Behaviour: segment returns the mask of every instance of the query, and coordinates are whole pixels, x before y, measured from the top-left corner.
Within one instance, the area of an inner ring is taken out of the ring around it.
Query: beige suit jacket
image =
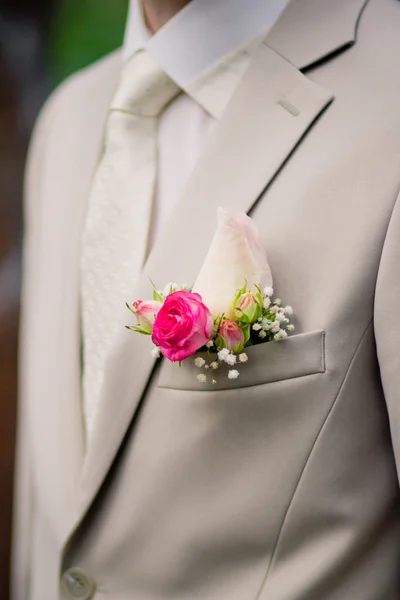
[[[147,338],[121,331],[119,343],[108,363],[98,422],[90,449],[85,454],[80,391],[79,262],[82,230],[92,174],[101,151],[103,127],[122,64],[118,52],[69,80],[50,98],[36,128],[27,171],[25,269],[23,305],[21,389],[14,555],[14,600],[52,600],[75,595],[63,589],[63,572],[80,567],[100,600],[393,600],[400,598],[400,503],[398,474],[400,463],[400,1],[394,0],[294,0],[261,46],[201,157],[171,219],[154,248],[131,300],[150,296],[150,279],[161,284],[171,280],[194,281],[213,235],[217,205],[228,205],[249,212],[259,226],[275,279],[275,292],[295,307],[297,331],[289,339],[252,348],[249,361],[238,380],[200,387],[188,363],[179,368],[164,361],[155,367]]]

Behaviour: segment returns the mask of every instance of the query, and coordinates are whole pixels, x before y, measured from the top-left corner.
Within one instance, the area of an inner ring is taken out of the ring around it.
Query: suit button
[[[62,584],[68,598],[83,600],[88,600],[92,598],[95,592],[96,588],[94,581],[89,578],[81,569],[75,568],[70,568],[62,575]]]

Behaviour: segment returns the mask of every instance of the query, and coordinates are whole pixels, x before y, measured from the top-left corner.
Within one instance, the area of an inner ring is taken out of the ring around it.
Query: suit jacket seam
[[[268,583],[268,578],[273,566],[274,561],[288,516],[298,490],[308,465],[309,464],[315,448],[322,435],[324,429],[328,421],[345,385],[352,366],[362,346],[368,332],[372,327],[373,319],[371,318],[361,337],[351,358],[335,397],[329,410],[314,440],[299,476],[293,492],[288,503],[281,525],[279,529],[268,566],[267,571],[261,586],[254,600],[259,600],[263,591]]]
[[[374,290],[375,292],[374,297],[378,286],[378,282],[379,276],[381,269],[382,260],[386,245],[388,237],[390,232],[389,232],[393,218],[394,213],[398,203],[400,202],[400,188],[393,205],[388,222],[383,240],[379,261],[376,272],[375,281],[375,286]],[[373,314],[375,315],[375,296],[374,298]]]

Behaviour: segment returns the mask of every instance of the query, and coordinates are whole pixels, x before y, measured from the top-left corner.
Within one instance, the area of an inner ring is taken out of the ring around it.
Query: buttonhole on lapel
[[[300,110],[295,106],[287,100],[283,98],[282,98],[276,103],[281,106],[291,114],[294,116],[298,116],[300,114]]]

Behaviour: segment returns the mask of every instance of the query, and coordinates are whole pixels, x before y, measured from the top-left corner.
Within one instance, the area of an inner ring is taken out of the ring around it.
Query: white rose
[[[234,318],[233,303],[236,293],[247,283],[249,291],[256,292],[256,286],[272,286],[272,276],[265,250],[262,245],[259,232],[253,220],[244,213],[224,208],[218,208],[218,226],[204,263],[192,290],[201,295],[204,303],[210,310],[214,318],[223,313],[228,318]]]

